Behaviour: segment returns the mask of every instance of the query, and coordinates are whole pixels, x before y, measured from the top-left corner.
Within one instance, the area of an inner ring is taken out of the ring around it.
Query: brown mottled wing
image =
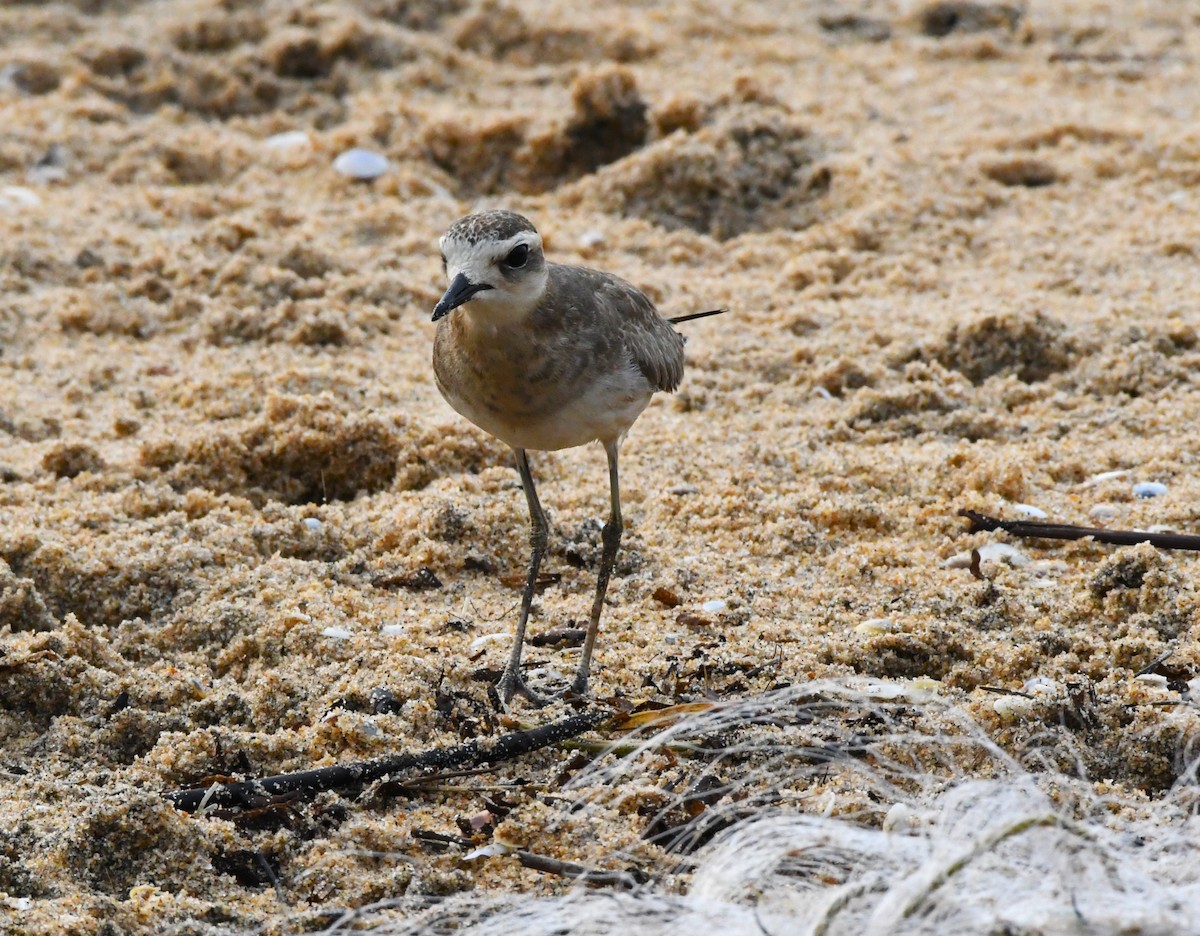
[[[645,294],[628,282],[613,276],[601,274],[602,281],[599,285],[597,300],[607,314],[612,315],[623,344],[638,368],[654,388],[661,391],[671,392],[677,389],[682,380],[684,369],[684,338],[657,311]]]

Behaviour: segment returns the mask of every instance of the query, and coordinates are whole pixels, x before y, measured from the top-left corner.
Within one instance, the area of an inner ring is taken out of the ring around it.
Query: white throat
[[[469,319],[478,324],[499,327],[515,324],[527,319],[536,307],[544,291],[544,282],[542,288],[534,294],[527,294],[527,291],[516,292],[498,289],[488,290],[478,293],[456,310],[465,314]]]

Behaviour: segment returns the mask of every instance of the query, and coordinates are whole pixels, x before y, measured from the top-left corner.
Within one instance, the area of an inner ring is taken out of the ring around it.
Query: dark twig
[[[1174,654],[1174,648],[1168,650],[1160,656],[1139,670],[1134,674],[1134,678],[1150,673],[1154,672]]]
[[[994,692],[998,696],[1019,696],[1022,698],[1034,698],[1027,692],[1023,692],[1013,689],[1005,689],[999,685],[983,685],[978,687],[985,692]]]
[[[539,727],[513,732],[492,740],[477,740],[449,748],[443,748],[272,776],[248,781],[170,792],[165,797],[177,808],[191,813],[202,809],[256,808],[282,795],[310,796],[329,790],[358,786],[402,772],[426,769],[446,770],[468,764],[477,765],[499,763],[560,743],[599,726],[611,717],[611,711],[593,709]]]
[[[1090,537],[1100,542],[1118,545],[1135,545],[1146,542],[1158,548],[1200,551],[1200,535],[1135,531],[1111,530],[1072,525],[1018,520],[1002,520],[964,509],[957,513],[970,521],[969,532],[1002,530],[1018,537],[1056,539],[1061,540],[1077,540]]]
[[[592,886],[605,886],[632,889],[648,880],[648,876],[639,869],[633,868],[622,871],[604,871],[589,868],[583,865],[525,851],[520,851],[517,856],[520,863],[524,867],[577,880]]]

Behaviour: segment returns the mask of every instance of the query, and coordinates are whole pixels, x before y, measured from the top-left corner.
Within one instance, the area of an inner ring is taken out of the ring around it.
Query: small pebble
[[[1168,678],[1162,675],[1153,673],[1144,673],[1135,677],[1135,681],[1160,688],[1166,689],[1168,686]]]
[[[826,387],[820,386],[815,386],[812,391],[814,395],[826,400],[833,400],[834,398],[833,394]]]
[[[1103,503],[1093,506],[1089,512],[1089,517],[1096,522],[1109,522],[1117,518],[1120,512],[1119,508],[1115,505],[1107,503]]]
[[[717,599],[704,602],[701,607],[704,612],[709,613],[718,613],[726,610],[728,606],[724,600]]]
[[[44,185],[62,181],[67,178],[68,156],[66,149],[58,144],[52,144],[26,173],[26,180],[33,183]]]
[[[385,156],[367,149],[355,148],[338,155],[333,164],[334,170],[341,174],[358,180],[367,181],[372,180],[386,173],[391,165]]]
[[[668,493],[673,495],[680,496],[699,493],[699,488],[692,484],[680,484],[668,488]]]
[[[669,608],[678,607],[682,602],[680,596],[673,590],[663,586],[658,586],[651,595],[652,599]]]
[[[1045,519],[1049,516],[1044,510],[1032,505],[1020,503],[1013,504],[1014,511],[1018,514],[1029,518],[1038,519]]]
[[[372,690],[369,697],[373,713],[378,714],[394,714],[402,711],[403,703],[386,687],[379,686]]]
[[[303,520],[304,526],[310,531],[314,532],[318,531],[323,527],[320,519],[310,517]]]
[[[321,632],[323,636],[339,640],[349,640],[353,636],[352,632],[344,628],[332,626],[326,626]]]
[[[588,249],[596,247],[604,243],[606,238],[602,231],[594,229],[582,233],[579,238],[579,245],[583,248]]]
[[[274,150],[288,150],[311,146],[311,139],[305,131],[288,131],[268,137],[263,144],[266,148]]]
[[[665,644],[670,645],[675,645],[679,640],[679,635],[672,633],[667,633],[663,639]]]
[[[364,719],[355,726],[355,731],[363,740],[373,740],[379,737],[382,733],[380,728],[372,721],[368,719]]]
[[[1135,496],[1145,499],[1153,498],[1165,495],[1168,489],[1166,485],[1158,482],[1141,482],[1132,485],[1132,491]]]
[[[402,635],[405,631],[404,625],[396,623],[383,625],[381,629],[381,633],[386,636],[395,636]]]

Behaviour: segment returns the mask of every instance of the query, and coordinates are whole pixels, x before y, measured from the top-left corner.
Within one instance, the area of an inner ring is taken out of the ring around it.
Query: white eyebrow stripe
[[[483,240],[473,243],[457,240],[447,242],[445,236],[439,241],[442,251],[450,262],[461,268],[481,261],[488,264],[495,262],[505,256],[516,246],[525,245],[531,249],[540,248],[542,243],[540,235],[535,232],[521,232],[503,240]]]

